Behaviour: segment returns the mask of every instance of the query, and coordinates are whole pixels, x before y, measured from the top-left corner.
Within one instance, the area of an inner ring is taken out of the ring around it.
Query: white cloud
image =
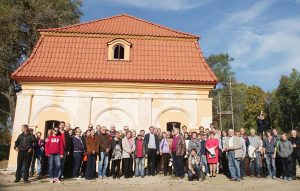
[[[168,10],[175,11],[184,10],[193,9],[201,6],[207,3],[212,0],[209,0],[163,0],[111,0],[110,2],[118,3],[126,6],[130,6],[134,7],[150,9]]]

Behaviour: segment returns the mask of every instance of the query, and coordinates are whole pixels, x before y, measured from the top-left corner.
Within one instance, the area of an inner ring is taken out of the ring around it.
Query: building
[[[89,123],[109,126],[114,123],[118,129],[122,129],[126,125],[135,130],[146,129],[151,125],[161,128],[163,131],[172,129],[173,125],[186,125],[190,130],[202,125],[207,127],[212,119],[212,100],[208,96],[210,90],[214,88],[217,82],[217,78],[206,63],[198,43],[200,37],[168,28],[125,14],[107,18],[60,28],[44,29],[40,30],[40,38],[29,58],[12,74],[12,78],[22,84],[22,92],[17,94],[17,102],[12,141],[12,145],[21,131],[21,124],[27,124],[45,135],[48,128],[52,128],[58,121],[69,122],[72,127],[78,126],[85,130]],[[9,167],[16,167],[16,152],[11,148]]]

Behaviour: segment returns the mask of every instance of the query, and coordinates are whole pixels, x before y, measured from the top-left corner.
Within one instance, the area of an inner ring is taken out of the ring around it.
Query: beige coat
[[[131,147],[129,142],[127,138],[128,137],[124,137],[122,140],[122,158],[129,158],[134,154],[135,148],[135,142],[133,138],[132,140],[132,147]],[[130,153],[131,150],[131,155]]]
[[[242,144],[243,144],[240,139],[239,137],[233,136],[233,146],[231,147],[229,147],[229,136],[225,141],[225,148],[226,148],[230,151],[234,150],[235,154],[235,158],[242,158],[243,156]]]

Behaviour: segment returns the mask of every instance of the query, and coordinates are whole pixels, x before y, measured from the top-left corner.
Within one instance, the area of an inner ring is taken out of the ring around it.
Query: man
[[[281,135],[281,140],[278,145],[278,154],[279,154],[281,158],[281,162],[283,175],[283,179],[287,181],[291,181],[292,179],[292,170],[290,158],[293,151],[293,147],[292,143],[288,140],[287,141],[287,137],[286,133],[285,133]]]
[[[249,145],[248,136],[247,136],[245,128],[242,127],[240,130],[241,139],[242,137],[245,142],[246,146],[246,151],[245,155],[246,154],[244,159],[243,161],[244,165],[243,167],[245,168],[243,169],[245,173],[244,172],[244,176],[247,176],[246,172],[249,172],[250,170],[250,160],[248,154],[248,147]]]
[[[151,131],[147,134],[146,134],[144,139],[145,141],[146,152],[148,155],[148,176],[153,175],[151,176],[155,176],[156,157],[159,153],[159,140],[158,135],[154,134],[154,129],[156,129],[152,126],[150,126],[149,131]]]
[[[141,133],[143,140],[145,136],[145,130],[140,130],[140,135]]]
[[[21,178],[21,172],[23,164],[25,165],[23,179],[25,183],[29,183],[28,177],[29,175],[29,171],[32,155],[33,150],[37,143],[37,140],[35,136],[29,132],[29,126],[25,124],[23,125],[22,126],[22,130],[24,132],[20,134],[15,142],[15,144],[14,149],[18,152],[17,161],[17,170],[15,175],[16,179],[15,179],[14,183],[16,183],[20,182]]]
[[[184,125],[182,127],[182,135],[188,134],[187,127],[188,126]]]
[[[256,135],[256,130],[254,129],[250,129],[250,136],[248,136],[249,146],[249,150],[250,164],[251,176],[254,176],[256,173],[256,176],[260,178],[261,176],[261,167],[262,169],[261,160],[261,153],[259,149],[260,146],[262,146],[261,143],[259,136]]]
[[[173,163],[175,174],[176,176],[181,178],[182,180],[184,177],[184,156],[186,153],[186,146],[184,138],[179,132],[179,128],[175,127],[173,129],[174,138],[173,136],[172,149],[172,153]]]
[[[245,141],[241,136],[240,132],[238,131],[235,133],[237,137],[239,137],[242,144],[242,149],[241,147],[242,153],[242,157],[240,159],[240,170],[241,178],[242,180],[245,176],[245,165],[244,161],[246,154],[246,145]]]
[[[61,170],[59,172],[59,176],[62,180],[63,179],[66,173],[65,170],[66,158],[70,153],[70,137],[68,132],[66,131],[65,130],[65,122],[63,121],[62,120],[59,124],[59,130],[61,135],[60,135],[62,139],[64,150],[64,155],[62,159],[61,157]],[[69,164],[68,164],[66,165],[71,165]],[[66,168],[69,169],[69,167]]]
[[[280,155],[278,153],[278,149],[276,151],[275,165],[276,169],[276,177],[279,178],[282,176],[282,168]],[[278,145],[281,139],[281,135],[279,135],[278,131],[275,127],[272,131],[273,132],[273,136],[276,140],[277,141],[276,145],[277,143],[277,149],[278,147]]]
[[[111,124],[110,126],[110,130],[108,131],[109,137],[110,142],[112,143],[112,140],[115,138],[117,130],[116,132],[115,125],[115,124]],[[106,174],[108,176],[112,175],[111,174],[110,165],[111,167],[110,163],[111,165],[112,151],[112,147],[109,152],[108,159],[108,164]]]
[[[160,170],[161,172],[161,168],[162,156],[159,154],[157,154],[156,157],[156,166],[155,164],[156,168],[156,174],[159,174]],[[161,130],[160,128],[155,128],[154,135],[155,133],[158,137],[159,143],[160,143],[162,139]]]
[[[292,178],[295,179],[296,179],[296,162],[298,162],[299,167],[300,165],[300,137],[297,136],[297,132],[296,130],[292,130],[291,132],[291,136],[289,140],[292,144],[293,148],[293,151],[291,156],[292,160]]]
[[[106,172],[108,164],[108,158],[109,152],[111,148],[111,141],[108,134],[107,135],[107,130],[106,126],[102,126],[100,130],[99,141],[100,148],[99,151],[100,155],[99,153],[98,173],[98,177],[101,178],[107,177],[106,176]]]
[[[124,126],[123,129],[124,134],[126,137],[126,135],[129,131],[129,127],[128,126]]]
[[[275,181],[276,177],[276,168],[275,163],[277,142],[275,138],[272,135],[271,131],[269,130],[268,129],[266,133],[266,137],[263,141],[263,144],[264,152],[266,159],[268,173],[268,177],[274,179]]]
[[[243,156],[242,145],[241,139],[238,137],[234,135],[234,131],[233,129],[229,129],[228,132],[228,137],[225,141],[225,151],[227,151],[228,164],[230,173],[231,175],[231,181],[235,181],[239,182],[241,181],[240,166],[240,160]]]

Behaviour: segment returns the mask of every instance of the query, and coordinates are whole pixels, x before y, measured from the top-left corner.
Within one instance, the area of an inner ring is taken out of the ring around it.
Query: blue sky
[[[227,53],[235,59],[232,63],[232,67],[239,81],[252,85],[257,85],[268,91],[277,87],[281,75],[289,74],[292,68],[300,69],[300,0],[225,0],[221,1],[217,0],[84,0],[82,10],[84,14],[80,21],[88,21],[123,13],[131,15],[178,30],[195,34],[201,36],[200,44],[205,56],[221,53]]]

